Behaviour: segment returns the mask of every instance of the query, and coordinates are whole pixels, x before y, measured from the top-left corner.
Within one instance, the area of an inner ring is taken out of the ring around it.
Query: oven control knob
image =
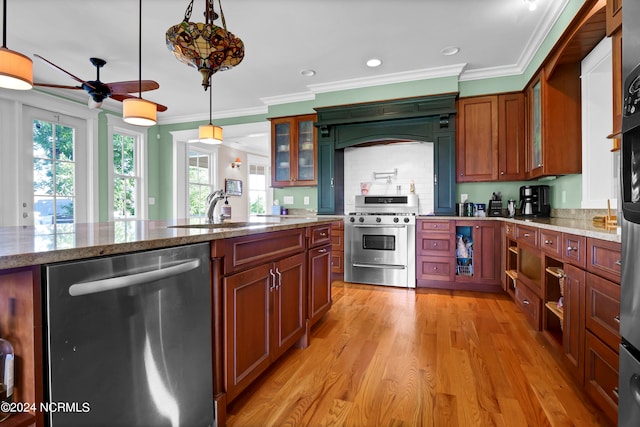
[[[364,217],[359,217],[359,219],[358,219],[360,223],[364,222]]]
[[[381,218],[380,217],[376,217],[376,222],[379,223],[381,222]]]
[[[394,217],[393,221],[395,222],[393,223],[398,223],[399,222],[399,218],[398,217]]]
[[[409,223],[410,219],[407,217],[405,217],[404,220],[405,223]]]
[[[349,220],[349,221],[353,223],[354,221],[355,223],[355,218],[354,217],[350,217]]]

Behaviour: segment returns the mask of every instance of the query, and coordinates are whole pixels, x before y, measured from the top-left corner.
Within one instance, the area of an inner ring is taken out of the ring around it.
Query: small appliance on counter
[[[535,185],[533,186],[524,186],[520,187],[520,216],[537,217],[549,217],[551,211],[549,197],[549,185]]]
[[[489,200],[489,205],[488,216],[493,217],[498,217],[503,216],[502,205],[502,199],[501,192],[494,192],[490,201]]]

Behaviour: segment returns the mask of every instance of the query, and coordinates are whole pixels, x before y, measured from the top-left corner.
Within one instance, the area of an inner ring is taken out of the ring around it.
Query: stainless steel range
[[[350,213],[345,220],[345,264],[344,281],[349,282],[390,286],[415,288],[415,237],[416,217],[419,208],[417,194],[396,196],[376,195],[362,195],[356,196],[354,213]]]

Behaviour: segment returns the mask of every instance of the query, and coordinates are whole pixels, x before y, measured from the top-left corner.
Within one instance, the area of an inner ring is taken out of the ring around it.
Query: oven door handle
[[[388,264],[369,264],[353,263],[352,266],[355,267],[371,268],[384,269],[405,269],[408,267],[404,265]]]
[[[393,228],[402,229],[407,227],[407,225],[378,224],[373,224],[375,225],[353,225],[354,228]]]

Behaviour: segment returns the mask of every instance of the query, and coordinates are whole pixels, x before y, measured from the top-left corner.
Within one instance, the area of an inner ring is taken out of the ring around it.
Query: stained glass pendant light
[[[218,2],[220,14],[216,13],[213,6],[214,0],[205,0],[205,23],[195,23],[190,21],[194,0],[190,0],[182,22],[169,28],[166,33],[166,40],[167,48],[182,62],[198,70],[202,76],[202,85],[206,90],[210,82],[210,77],[217,72],[231,69],[240,63],[244,57],[244,46],[243,41],[227,30],[226,23],[220,0]],[[222,28],[212,22],[220,17],[222,22]]]
[[[210,106],[209,104],[210,113],[209,117],[210,119],[208,125],[203,125],[199,126],[199,141],[203,143],[210,144],[221,144],[223,137],[223,131],[221,127],[212,124],[212,88],[210,84],[210,77],[207,83],[208,83],[209,96]]]
[[[3,0],[3,43],[0,49],[0,87],[18,90],[27,90],[33,88],[33,67],[32,60],[26,56],[21,54],[6,47],[7,19],[7,0]]]
[[[141,64],[142,56],[142,0],[139,0],[139,93],[137,98],[128,98],[123,101],[123,120],[128,123],[140,126],[151,126],[157,123],[157,106],[155,103],[142,99],[142,77],[141,72],[142,68]]]

